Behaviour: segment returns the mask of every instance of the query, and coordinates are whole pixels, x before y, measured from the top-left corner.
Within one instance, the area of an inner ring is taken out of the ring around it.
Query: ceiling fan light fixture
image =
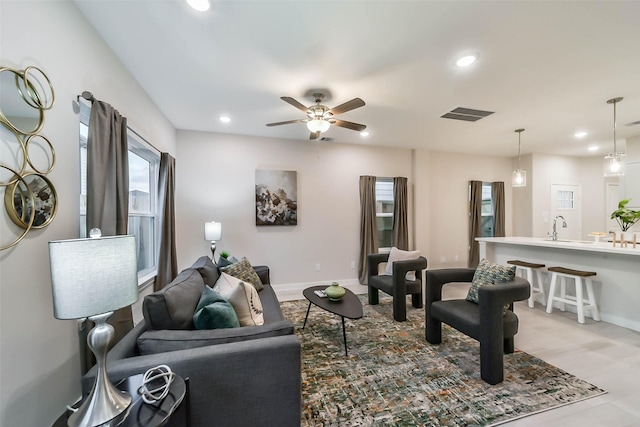
[[[321,118],[315,118],[307,122],[307,127],[311,132],[316,133],[322,133],[327,131],[330,127],[331,126],[329,122],[320,117]]]
[[[522,132],[526,129],[521,128],[514,131],[518,133],[518,164],[517,168],[513,171],[512,176],[512,187],[526,187],[526,171],[520,168],[521,141],[520,137]]]
[[[467,67],[471,65],[477,60],[477,56],[473,55],[467,55],[460,58],[456,61],[456,65],[459,67]]]
[[[624,176],[625,172],[625,163],[624,161],[625,153],[617,151],[616,140],[616,104],[624,99],[622,97],[616,97],[607,101],[608,104],[613,104],[613,140],[614,148],[612,153],[608,154],[604,157],[604,177]]]
[[[189,5],[190,6],[194,9],[198,11],[204,12],[210,8],[210,5],[209,0],[186,0]]]

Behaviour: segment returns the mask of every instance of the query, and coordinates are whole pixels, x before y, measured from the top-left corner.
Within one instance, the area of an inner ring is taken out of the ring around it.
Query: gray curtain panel
[[[505,237],[505,203],[504,182],[492,182],[492,197],[494,217],[494,221],[493,228],[494,232],[493,237]]]
[[[393,225],[392,231],[393,241],[393,245],[399,249],[405,250],[409,250],[408,231],[408,216],[407,212],[408,198],[407,181],[409,180],[405,177],[394,177],[394,202]]]
[[[367,254],[378,253],[378,239],[376,215],[376,191],[375,187],[376,181],[376,176],[360,176],[359,186],[360,196],[361,217],[360,226],[360,255],[358,267],[359,280],[361,284],[367,284]]]
[[[100,228],[103,236],[124,235],[128,234],[128,210],[129,188],[128,165],[127,120],[109,104],[95,99],[92,104],[89,125],[87,147],[87,214],[86,218],[87,236],[92,228]],[[108,321],[115,328],[115,336],[111,343],[113,347],[133,326],[131,307],[125,307],[115,312]],[[86,369],[90,368],[95,363],[91,350],[84,352],[92,360],[86,361]]]
[[[482,197],[482,181],[470,181],[470,196],[469,231],[469,245],[468,268],[476,268],[479,263],[479,245],[475,238],[481,236],[481,230],[482,226],[481,219]]]
[[[176,248],[175,241],[175,160],[169,153],[162,153],[160,162],[159,173],[159,181],[158,196],[160,212],[160,243],[158,265],[156,278],[154,284],[154,291],[162,289],[176,277],[178,273]]]

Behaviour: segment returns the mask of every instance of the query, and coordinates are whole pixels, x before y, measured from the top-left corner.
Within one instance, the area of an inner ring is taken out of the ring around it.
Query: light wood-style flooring
[[[574,427],[640,427],[640,333],[604,322],[596,322],[587,317],[584,325],[577,323],[577,314],[555,310],[550,314],[545,313],[545,307],[537,303],[533,309],[528,308],[526,301],[516,303],[515,310],[520,320],[519,332],[515,339],[515,347],[535,356],[607,391],[607,394],[502,424],[509,427],[532,427],[551,426]],[[468,286],[454,288],[458,285],[450,285],[445,288],[444,298],[465,297]]]

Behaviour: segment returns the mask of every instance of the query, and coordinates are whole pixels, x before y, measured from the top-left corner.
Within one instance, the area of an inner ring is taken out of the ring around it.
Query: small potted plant
[[[618,205],[618,209],[614,211],[611,215],[610,219],[615,219],[621,227],[622,232],[626,232],[636,223],[640,220],[640,210],[633,210],[625,206],[630,202],[630,199],[622,199]]]
[[[224,267],[232,264],[232,262],[228,260],[229,256],[229,253],[224,250],[220,252],[220,254],[218,262],[218,267]]]

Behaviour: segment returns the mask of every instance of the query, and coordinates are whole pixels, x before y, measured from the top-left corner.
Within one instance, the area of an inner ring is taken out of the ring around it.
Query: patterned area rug
[[[396,322],[392,320],[391,299],[381,295],[379,306],[366,305],[366,296],[359,296],[364,306],[364,318],[357,320],[346,319],[348,356],[344,355],[341,318],[312,305],[305,329],[301,330],[308,305],[307,300],[282,302],[281,306],[286,318],[294,322],[302,345],[302,364],[303,426],[490,426],[600,395],[605,391],[526,353],[519,351],[505,357],[505,381],[493,387],[479,378],[479,347],[478,342],[444,325],[442,345],[432,345],[426,342],[424,335],[424,310],[407,307],[407,322]]]

